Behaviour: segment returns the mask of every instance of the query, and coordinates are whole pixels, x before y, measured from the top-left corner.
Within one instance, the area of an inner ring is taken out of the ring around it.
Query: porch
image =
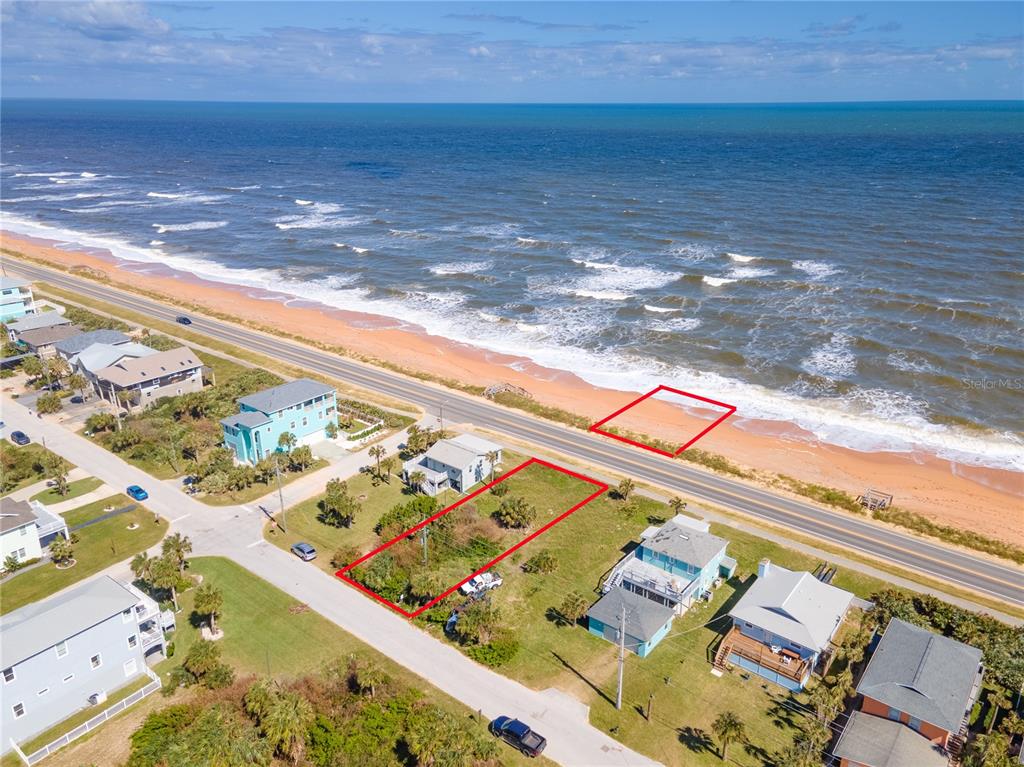
[[[737,627],[733,627],[724,638],[715,656],[714,666],[719,669],[723,669],[730,665],[736,665],[764,676],[790,689],[799,689],[811,668],[811,662],[784,648],[775,651],[770,647],[741,633]],[[767,672],[762,674],[761,669]]]

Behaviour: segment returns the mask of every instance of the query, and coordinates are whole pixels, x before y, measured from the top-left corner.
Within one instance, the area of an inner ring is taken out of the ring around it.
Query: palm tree
[[[391,679],[383,668],[378,664],[371,661],[359,667],[356,674],[356,681],[360,689],[369,691],[370,698],[374,697],[377,688],[387,683]]]
[[[60,565],[69,562],[73,559],[73,547],[70,540],[58,534],[49,545],[49,553],[54,563]]]
[[[118,404],[126,408],[130,408],[134,397],[134,392],[129,389],[122,389],[117,391],[116,397],[118,401]]]
[[[573,591],[566,596],[559,608],[559,612],[565,619],[574,624],[580,620],[586,613],[588,609],[588,602],[583,595],[578,592]]]
[[[175,612],[179,612],[179,608],[176,591],[181,578],[176,562],[172,557],[164,556],[151,560],[149,572],[149,579],[152,585],[157,588],[170,591]]]
[[[390,485],[390,478],[397,465],[396,459],[392,456],[387,456],[381,463],[381,465],[386,474],[386,480]]]
[[[629,478],[624,478],[618,485],[616,489],[616,493],[621,500],[627,500],[635,488],[635,484],[633,480]]]
[[[148,581],[150,576],[151,568],[154,559],[149,557],[147,553],[144,551],[136,555],[132,560],[130,564],[130,568],[137,580]]]
[[[162,544],[162,552],[165,557],[169,557],[175,563],[179,576],[184,574],[187,555],[191,553],[193,549],[190,539],[180,533],[175,533],[165,538]]]
[[[293,763],[297,764],[304,750],[306,734],[315,717],[314,709],[308,700],[299,694],[291,691],[278,691],[272,700],[266,713],[260,720],[260,727],[275,751],[290,759]]]
[[[203,583],[196,591],[194,603],[195,610],[201,614],[209,615],[210,632],[215,635],[217,632],[215,622],[217,616],[223,605],[223,593],[215,586],[211,583]]]
[[[485,457],[490,466],[490,481],[493,483],[496,465],[495,465],[499,457],[499,451],[492,451],[487,452]]]
[[[280,435],[278,442],[278,447],[283,449],[289,454],[297,443],[297,438],[292,432],[285,432]]]
[[[377,445],[370,448],[368,452],[371,457],[375,458],[376,462],[376,469],[378,478],[381,478],[381,467],[380,469],[381,460],[387,452],[385,448],[381,445]]]
[[[745,725],[737,715],[730,711],[725,711],[718,716],[712,724],[712,729],[718,739],[720,746],[720,756],[723,761],[727,759],[727,750],[729,745],[734,742],[745,740]]]
[[[687,502],[677,496],[669,500],[669,506],[676,515],[681,514],[687,507]]]
[[[1004,689],[994,685],[989,691],[988,698],[988,703],[996,709],[991,718],[987,730],[988,734],[992,733],[996,721],[999,717],[999,709],[1006,710],[1010,709],[1012,702]]]
[[[417,470],[408,475],[408,483],[415,491],[419,492],[426,480],[426,476],[424,472]]]
[[[65,359],[58,357],[54,357],[47,362],[49,374],[56,378],[58,383],[62,381],[62,379],[70,373],[70,367]]]
[[[79,373],[72,373],[68,379],[68,385],[73,391],[77,391],[79,395],[84,401],[85,394],[85,390],[88,385],[88,381],[85,376]]]
[[[36,356],[30,356],[22,361],[21,367],[25,374],[31,379],[37,379],[43,375],[44,371],[44,367],[41,360]]]

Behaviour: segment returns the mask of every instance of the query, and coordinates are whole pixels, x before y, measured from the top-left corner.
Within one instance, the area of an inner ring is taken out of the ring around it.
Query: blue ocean
[[[829,442],[861,449],[920,450],[980,465],[1024,468],[1024,256],[1024,107],[1020,102],[743,106],[542,106],[243,104],[8,100],[2,103],[0,187],[4,229],[109,249],[117,256],[184,269],[206,278],[285,293],[330,306],[396,317],[441,335],[574,372],[595,384],[642,392],[662,382],[738,405],[740,416],[795,422]]]

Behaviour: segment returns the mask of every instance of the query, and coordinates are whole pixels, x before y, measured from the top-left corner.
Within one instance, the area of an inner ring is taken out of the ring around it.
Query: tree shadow
[[[610,704],[614,706],[614,700],[599,687],[592,682],[566,660],[556,653],[553,652],[552,654],[556,660]]]
[[[800,703],[791,695],[773,696],[773,702],[767,711],[777,729],[788,729],[801,730],[803,726],[803,717],[798,712],[803,710]]]
[[[716,745],[708,733],[702,729],[686,726],[677,730],[679,742],[689,750],[694,753],[716,753]]]
[[[561,628],[578,625],[579,621],[572,621],[562,614],[557,608],[552,606],[547,609],[545,613],[545,617],[549,622],[553,623],[556,627]]]
[[[745,752],[758,763],[766,765],[772,764],[773,756],[767,750],[748,741],[743,744],[743,748]]]

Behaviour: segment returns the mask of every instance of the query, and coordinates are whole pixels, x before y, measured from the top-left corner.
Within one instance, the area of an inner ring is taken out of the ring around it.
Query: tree
[[[723,761],[727,759],[727,749],[731,743],[745,740],[745,726],[742,720],[734,713],[730,711],[724,711],[714,721],[711,726],[720,744],[720,756]]]
[[[284,450],[285,452],[290,453],[297,443],[297,437],[292,432],[285,432],[280,435],[278,442],[278,447]]]
[[[298,693],[290,691],[278,691],[265,715],[259,721],[260,728],[274,751],[290,760],[297,765],[305,748],[305,736],[315,717],[315,713],[309,701]]]
[[[85,426],[87,430],[94,433],[104,431],[113,431],[117,422],[116,416],[108,412],[97,412],[92,414],[86,419]]]
[[[58,356],[50,359],[47,363],[49,375],[53,377],[59,384],[71,371],[70,366],[66,360]]]
[[[463,640],[479,644],[486,644],[500,631],[502,617],[499,611],[486,600],[475,601],[461,613],[455,627],[455,631]]]
[[[352,677],[357,688],[361,691],[368,691],[371,698],[375,696],[377,689],[389,683],[391,678],[380,664],[373,661],[359,662],[353,658],[351,663]]]
[[[193,549],[190,539],[180,533],[175,533],[163,539],[162,546],[162,553],[165,558],[169,558],[174,564],[179,574],[184,575],[187,555],[191,553]]]
[[[181,667],[181,673],[175,676],[183,677],[186,686],[193,681],[198,681],[209,689],[216,689],[228,686],[234,681],[234,670],[227,664],[221,661],[220,647],[214,642],[200,638],[190,648]]]
[[[390,479],[393,472],[397,466],[397,460],[392,456],[387,456],[381,463],[381,467],[386,475],[384,480],[390,484]]]
[[[148,582],[151,574],[151,565],[156,560],[152,558],[144,551],[135,555],[130,564],[130,568],[136,579]]]
[[[574,624],[578,622],[587,612],[589,607],[588,602],[584,596],[576,591],[568,593],[559,607],[558,611],[565,619]]]
[[[626,501],[635,489],[635,484],[633,480],[629,478],[625,478],[617,485],[616,494],[621,500]]]
[[[493,483],[496,465],[500,454],[499,451],[493,451],[493,450],[486,453],[485,457],[490,466],[490,481]]]
[[[135,391],[128,389],[122,389],[117,391],[116,397],[118,404],[126,409],[130,409],[132,407],[135,396]]]
[[[210,631],[215,635],[217,633],[215,621],[223,606],[223,592],[211,583],[204,583],[196,590],[194,605],[196,612],[209,616]]]
[[[79,373],[74,373],[69,376],[67,384],[70,389],[78,392],[79,396],[84,399],[85,395],[85,390],[88,385],[88,381],[85,376]]]
[[[495,514],[498,521],[507,528],[528,528],[536,518],[537,514],[536,508],[528,503],[525,499],[519,496],[515,496],[504,499]]]
[[[350,527],[361,508],[360,504],[348,493],[347,483],[334,477],[327,483],[324,496],[319,505],[321,510],[318,518],[322,523],[336,527]]]
[[[530,573],[547,574],[557,570],[559,562],[557,557],[548,549],[543,549],[528,560],[523,566],[524,571]]]
[[[669,505],[675,515],[681,514],[687,507],[687,502],[677,496],[669,500]]]
[[[387,452],[383,445],[375,445],[369,449],[369,455],[376,460],[376,473],[379,479],[381,476],[381,460]]]
[[[59,535],[52,540],[49,546],[49,552],[52,560],[59,565],[65,565],[73,560],[73,543],[67,538]]]
[[[65,459],[58,455],[51,453],[44,458],[44,465],[48,478],[53,481],[57,493],[62,496],[66,496],[69,492],[68,485],[68,479],[69,465]]]
[[[39,413],[47,414],[59,412],[63,406],[63,402],[59,394],[55,392],[47,392],[39,396],[36,401],[36,408]]]
[[[845,691],[838,689],[838,686],[831,687],[820,681],[811,691],[809,698],[809,702],[819,720],[824,723],[832,721],[838,714],[845,699]]]
[[[831,737],[831,731],[827,726],[815,719],[807,721],[802,729],[797,733],[792,744],[775,756],[774,763],[788,767],[820,767],[822,763],[822,751],[829,742]]]
[[[149,581],[152,586],[163,590],[170,591],[175,612],[179,611],[177,596],[177,591],[181,578],[177,561],[167,555],[151,560],[149,574]]]
[[[992,733],[996,720],[999,718],[1000,710],[1009,710],[1012,704],[1011,700],[1004,689],[998,686],[994,686],[989,689],[988,698],[989,705],[995,707],[988,725],[987,732]]]
[[[338,434],[338,426],[336,421],[330,421],[325,427],[325,435],[328,439],[333,440],[337,438]]]
[[[314,463],[314,457],[310,446],[301,446],[294,449],[289,455],[289,460],[292,468],[301,472]]]
[[[22,361],[21,368],[30,379],[39,379],[44,373],[44,367],[42,361],[36,356],[30,356]]]
[[[137,445],[142,441],[142,436],[134,428],[126,427],[114,433],[110,438],[109,444],[111,449],[115,452],[119,453]]]
[[[411,472],[408,476],[408,484],[414,491],[418,492],[422,491],[422,487],[426,480],[426,476],[424,472],[418,470]]]
[[[1013,762],[1009,754],[1010,740],[1008,736],[1002,733],[990,733],[976,737],[969,745],[962,761],[963,767],[1012,767]]]

